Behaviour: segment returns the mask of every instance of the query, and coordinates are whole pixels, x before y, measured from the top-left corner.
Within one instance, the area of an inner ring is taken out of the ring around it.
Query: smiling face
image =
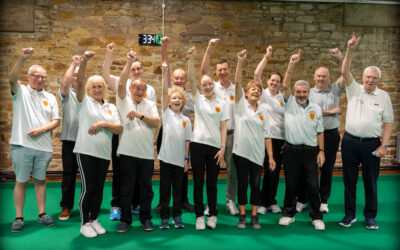
[[[172,78],[172,84],[179,87],[184,88],[187,81],[186,73],[185,71],[180,69],[176,69],[173,73]]]
[[[130,72],[130,78],[133,79],[137,79],[142,77],[143,73],[143,68],[141,62],[137,61],[135,62],[131,65]]]
[[[216,65],[216,74],[220,82],[225,82],[229,81],[230,74],[230,70],[229,66],[227,62],[223,62]]]
[[[38,65],[31,69],[27,76],[28,81],[31,88],[37,91],[41,91],[44,87],[46,80],[47,76],[46,75],[46,70],[42,67]]]
[[[327,88],[330,81],[330,76],[329,71],[328,69],[324,67],[319,67],[315,72],[314,76],[314,80],[315,84],[320,91],[322,91],[326,89]]]
[[[363,82],[363,86],[364,88],[369,94],[375,91],[376,88],[380,81],[379,74],[380,73],[375,70],[369,70],[365,72],[364,72],[362,80]]]
[[[211,98],[214,94],[214,83],[212,79],[208,76],[207,75],[203,75],[200,82],[199,89],[201,93],[202,94],[207,98]]]
[[[129,89],[130,91],[132,100],[136,102],[136,103],[140,103],[143,99],[146,93],[147,86],[145,82],[144,81],[140,79],[135,79],[137,80],[133,80]]]
[[[304,108],[307,104],[307,102],[309,94],[309,90],[306,85],[297,85],[294,90],[294,96],[296,100],[296,102],[303,106]]]
[[[251,103],[257,103],[259,100],[261,96],[262,92],[262,88],[261,84],[259,84],[253,81],[252,81],[248,83],[245,89],[245,96],[248,102]]]
[[[272,74],[268,80],[267,79],[268,89],[270,92],[270,93],[274,95],[278,93],[281,85],[281,80],[282,80],[280,75],[276,74]]]
[[[100,76],[94,75],[96,76],[91,76],[88,80],[87,87],[86,85],[87,94],[94,99],[99,102],[102,103],[105,96],[106,87],[104,79]]]

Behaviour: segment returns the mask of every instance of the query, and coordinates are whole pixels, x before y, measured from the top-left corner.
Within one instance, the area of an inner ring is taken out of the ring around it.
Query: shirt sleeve
[[[147,85],[148,91],[148,100],[152,101],[156,104],[157,102],[156,95],[154,87],[150,86],[152,85]]]
[[[393,123],[394,121],[394,115],[393,108],[389,94],[386,92],[384,92],[385,96],[384,103],[383,120],[384,123]]]
[[[16,93],[12,93],[12,92],[10,89],[12,100],[14,103],[17,99],[21,98],[21,94],[22,96],[21,92],[24,91],[23,88],[27,88],[26,87],[18,82],[20,84],[18,89]]]
[[[113,81],[114,79],[114,86],[107,86],[112,90],[117,91],[118,89],[118,82],[120,77],[113,75],[110,74],[110,77]]]
[[[351,86],[346,87],[346,92],[347,98],[348,100],[356,94],[357,90],[358,84],[353,77],[353,82],[349,85]]]
[[[61,116],[60,111],[58,105],[58,104],[54,95],[51,95],[49,101],[50,99],[51,116],[51,120],[61,120]]]
[[[342,88],[341,90],[337,81],[332,84],[332,85],[334,92],[335,95],[339,97],[342,95],[343,91]]]
[[[229,109],[228,105],[230,105],[225,102],[221,102],[221,104],[222,108],[221,106],[222,111],[221,115],[221,119],[220,121],[230,120],[229,119]]]
[[[242,89],[242,95],[239,101],[239,102],[234,104],[234,114],[240,116],[243,114],[244,103],[245,95],[244,91]]]
[[[151,102],[152,107],[151,108],[151,114],[150,114],[152,118],[158,118],[158,119],[160,118],[158,112],[156,104],[153,102]]]
[[[264,117],[263,126],[263,130],[264,138],[271,138],[270,124],[268,110],[267,112],[267,107],[263,107],[263,112],[262,112]]]
[[[57,95],[61,102],[64,103],[69,99],[69,92],[63,97],[61,93],[61,88],[59,88],[57,92]]]
[[[189,118],[185,117],[186,119],[185,118],[186,124],[185,130],[184,132],[185,140],[191,140],[192,138],[192,126],[191,122]]]
[[[317,133],[320,133],[324,132],[323,123],[322,111],[321,110],[319,107],[320,106],[314,105],[317,107],[315,111],[316,111],[317,125]]]
[[[111,104],[110,105],[111,110],[112,108],[113,118],[113,123],[121,125],[122,124],[121,121],[120,116],[118,110],[115,105]]]

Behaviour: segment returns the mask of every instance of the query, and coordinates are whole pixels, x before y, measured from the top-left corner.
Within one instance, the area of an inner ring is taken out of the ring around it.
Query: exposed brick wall
[[[383,164],[394,164],[396,141],[395,134],[399,131],[400,101],[400,75],[399,28],[363,27],[347,27],[343,26],[344,4],[340,3],[259,2],[233,1],[226,2],[212,1],[174,1],[170,0],[166,3],[165,16],[165,34],[172,38],[168,53],[173,68],[182,67],[186,68],[186,50],[193,45],[197,46],[196,76],[199,80],[201,59],[210,38],[219,37],[222,41],[211,61],[212,66],[221,56],[230,60],[231,69],[235,68],[237,52],[245,47],[248,51],[248,58],[244,67],[244,81],[252,79],[254,70],[264,54],[267,45],[272,45],[274,49],[273,56],[264,71],[264,86],[268,72],[277,71],[284,73],[290,55],[299,49],[303,49],[303,57],[296,69],[293,80],[304,79],[312,82],[313,71],[320,65],[330,68],[333,81],[339,74],[338,64],[329,57],[328,48],[338,47],[344,52],[347,41],[354,30],[363,37],[353,62],[352,71],[357,80],[361,81],[362,70],[369,65],[377,65],[381,67],[383,75],[381,88],[389,92],[392,100],[395,113],[395,126],[390,142],[389,153],[383,160]],[[10,148],[8,142],[10,137],[12,120],[12,106],[7,75],[24,47],[35,47],[34,57],[27,61],[19,79],[26,84],[26,74],[28,66],[37,63],[44,66],[48,71],[47,90],[55,94],[60,82],[73,54],[81,54],[86,50],[95,50],[96,57],[88,63],[88,74],[100,74],[107,43],[114,41],[117,45],[111,70],[113,74],[119,74],[125,62],[126,54],[131,47],[137,52],[145,67],[144,79],[156,89],[158,101],[160,101],[161,57],[159,47],[140,47],[137,43],[138,33],[161,33],[162,17],[161,1],[148,0],[134,1],[125,0],[117,1],[97,1],[35,0],[35,33],[2,33],[0,37],[0,128],[0,171],[12,171],[11,162],[8,156]],[[53,132],[54,152],[53,159],[49,170],[61,170],[61,156],[60,127]],[[341,99],[341,107],[345,108],[346,104],[345,95]],[[343,132],[345,115],[343,113],[340,131]],[[115,102],[115,95],[111,92],[109,96],[110,101]],[[337,164],[341,164],[339,153]]]

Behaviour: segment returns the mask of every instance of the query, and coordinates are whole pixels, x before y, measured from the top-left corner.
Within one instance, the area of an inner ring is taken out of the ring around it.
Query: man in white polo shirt
[[[352,38],[348,41],[348,45],[346,55],[343,61],[342,72],[345,78],[347,99],[348,102],[347,109],[345,131],[341,144],[343,168],[343,176],[345,188],[345,216],[339,224],[345,227],[350,227],[356,220],[356,187],[358,176],[358,168],[361,163],[362,169],[362,174],[365,191],[365,204],[364,211],[366,229],[379,229],[375,219],[377,212],[377,180],[379,175],[380,159],[387,153],[387,149],[392,130],[394,118],[393,109],[389,94],[376,86],[380,83],[381,75],[381,70],[375,66],[369,66],[364,70],[362,80],[362,86],[355,81],[350,71],[350,67],[353,54],[360,41],[360,37],[356,38],[354,32]],[[382,135],[382,141],[379,139]]]
[[[26,189],[31,173],[35,186],[35,193],[37,201],[39,217],[38,222],[48,226],[55,225],[50,216],[45,213],[46,188],[45,181],[47,168],[52,158],[52,154],[53,150],[52,145],[51,131],[60,124],[61,117],[55,96],[49,93],[44,90],[44,85],[46,81],[46,71],[41,65],[34,65],[29,68],[27,77],[29,84],[26,86],[20,83],[18,79],[25,61],[33,55],[34,48],[24,48],[21,55],[9,74],[9,82],[11,91],[13,106],[13,119],[10,143],[12,147],[10,155],[15,170],[16,182],[14,192],[14,201],[16,209],[16,217],[12,226],[12,232],[21,232],[23,225],[23,211],[25,200]]]
[[[229,118],[226,123],[227,129],[227,137],[224,158],[226,165],[227,176],[226,187],[226,207],[232,215],[239,214],[239,211],[235,204],[238,189],[237,180],[237,175],[232,153],[234,141],[234,137],[233,136],[235,127],[234,114],[234,106],[235,102],[234,98],[235,94],[235,86],[230,79],[230,68],[226,59],[222,59],[216,63],[216,74],[219,80],[218,82],[214,82],[214,91],[217,97],[226,102],[227,111],[229,115]],[[213,78],[209,68],[211,54],[221,39],[211,39],[204,55],[201,67],[202,75],[207,75]]]
[[[325,230],[325,226],[322,220],[322,214],[320,211],[320,204],[318,174],[318,166],[322,166],[325,160],[324,149],[323,121],[321,108],[316,104],[309,101],[309,82],[302,80],[296,81],[293,91],[293,97],[291,94],[290,83],[295,65],[300,59],[301,50],[298,53],[291,56],[288,68],[285,75],[283,83],[283,93],[285,100],[285,131],[286,141],[283,150],[285,181],[286,186],[285,193],[283,214],[279,222],[280,225],[286,226],[295,221],[296,207],[296,197],[298,190],[301,185],[305,185],[305,192],[308,197],[309,203],[309,212],[313,224],[316,230]]]

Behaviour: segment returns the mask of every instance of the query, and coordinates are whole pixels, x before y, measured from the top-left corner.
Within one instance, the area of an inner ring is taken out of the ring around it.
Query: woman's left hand
[[[217,153],[214,158],[215,160],[217,157],[217,165],[220,164],[222,159],[223,159],[225,150],[224,148],[221,148]]]
[[[88,132],[90,135],[94,135],[98,133],[98,132],[101,128],[105,127],[105,122],[103,121],[99,121],[101,122],[97,122],[92,125],[89,129]]]
[[[270,160],[269,158],[269,167],[271,171],[274,171],[276,167],[276,163],[272,157]]]

